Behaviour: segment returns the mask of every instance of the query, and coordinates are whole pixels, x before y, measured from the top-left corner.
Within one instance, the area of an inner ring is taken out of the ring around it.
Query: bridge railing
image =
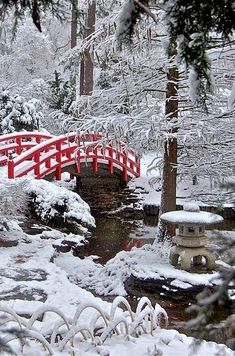
[[[140,162],[139,155],[133,150],[127,151],[124,149],[124,145],[119,145],[119,150],[117,144],[113,145],[113,142],[109,142],[105,145],[97,144],[90,145],[84,149],[78,149],[75,151],[76,157],[77,172],[80,173],[81,171],[81,163],[85,161],[92,161],[93,172],[98,173],[98,168],[100,163],[106,163],[108,166],[108,170],[110,174],[113,174],[115,167],[122,171],[122,178],[124,181],[128,181],[128,176],[132,177],[136,177],[140,176]]]
[[[53,137],[41,142],[22,153],[17,157],[8,161],[8,177],[13,178],[20,177],[27,174],[32,174],[37,178],[41,178],[55,171],[55,179],[60,180],[63,167],[67,166],[72,163],[76,163],[77,169],[77,173],[81,173],[81,163],[85,161],[92,162],[93,171],[97,173],[100,162],[108,165],[108,171],[112,174],[115,167],[122,171],[122,179],[127,182],[128,176],[135,177],[140,176],[140,165],[139,158],[134,150],[125,151],[123,144],[113,142],[101,143],[102,136],[98,134],[83,133],[80,137],[75,132],[70,134]]]
[[[27,150],[43,141],[48,139],[52,137],[52,136],[53,135],[36,132],[16,132],[12,133],[0,136],[0,165],[4,165],[7,164],[8,158],[15,154],[20,155],[23,151]]]

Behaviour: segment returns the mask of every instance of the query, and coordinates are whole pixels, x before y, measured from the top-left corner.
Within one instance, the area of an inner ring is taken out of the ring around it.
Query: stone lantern
[[[200,211],[199,206],[195,204],[189,203],[184,205],[184,210],[167,212],[161,215],[160,219],[165,222],[174,224],[178,224],[178,234],[172,238],[175,244],[170,251],[170,263],[175,266],[180,265],[183,270],[190,271],[193,266],[198,268],[205,265],[207,269],[211,270],[215,269],[215,255],[206,245],[208,241],[205,231],[205,225],[215,224],[224,221],[222,217],[216,214]]]

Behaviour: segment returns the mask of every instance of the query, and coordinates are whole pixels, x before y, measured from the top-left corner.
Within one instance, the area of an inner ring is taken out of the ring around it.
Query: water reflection
[[[155,236],[156,228],[145,226],[142,222],[138,221],[129,221],[125,220],[115,217],[103,217],[96,220],[96,228],[93,233],[88,245],[87,245],[85,250],[86,254],[93,255],[97,255],[100,257],[99,262],[101,263],[105,263],[112,258],[119,252],[122,250],[130,250],[133,246],[140,247],[145,243],[149,243],[152,242]]]

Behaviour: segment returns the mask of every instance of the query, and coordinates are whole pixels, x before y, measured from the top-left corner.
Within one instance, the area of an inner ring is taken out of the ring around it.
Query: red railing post
[[[98,151],[98,146],[90,146],[88,147],[92,148],[93,153],[94,155],[92,163],[93,172],[96,173],[98,172],[98,161],[97,157]],[[94,135],[93,136],[94,138]]]
[[[80,174],[81,170],[80,154],[80,138],[81,137],[77,136],[76,135],[75,140],[77,144],[77,149],[75,151],[75,160],[77,169],[77,173]]]
[[[49,157],[45,162],[45,167],[49,169],[50,167],[51,169],[51,158]]]
[[[38,151],[34,153],[33,159],[36,164],[34,168],[34,175],[37,177],[40,173],[40,152]]]
[[[41,137],[40,136],[36,136],[36,139],[35,140],[37,144],[40,144],[41,142]]]
[[[21,138],[22,140],[21,136],[17,136],[15,140],[17,145],[19,146],[17,147],[16,148],[16,152],[18,156],[20,154],[22,150],[21,145]]]
[[[10,158],[8,161],[8,178],[10,179],[14,179],[14,163],[13,159]]]
[[[72,149],[68,148],[65,154],[68,159],[70,160],[71,158],[71,150]]]
[[[129,167],[132,172],[133,170],[133,173],[135,173],[134,170],[134,163],[129,157],[128,161],[129,163]]]
[[[93,164],[92,162],[93,168],[93,172],[96,173],[98,172],[98,157],[97,159],[98,151],[98,146],[96,146],[93,151],[95,156],[93,159]]]
[[[61,172],[62,174],[61,165],[61,141],[57,143],[56,144],[56,148],[58,152],[56,154],[56,159],[57,165],[55,173],[55,176],[56,180],[61,180]]]
[[[126,152],[123,152],[122,156],[123,158],[123,166],[122,175],[122,179],[126,182],[128,181],[127,168],[127,156]]]
[[[58,165],[55,172],[55,176],[56,180],[61,180],[61,173],[62,175],[61,165]]]
[[[76,161],[77,173],[80,174],[81,173],[81,169],[80,154],[80,149],[78,149],[78,151],[76,155]]]
[[[108,163],[109,169],[109,173],[112,174],[113,174],[113,148],[111,147],[108,148],[109,155],[110,159],[109,157],[109,165]]]

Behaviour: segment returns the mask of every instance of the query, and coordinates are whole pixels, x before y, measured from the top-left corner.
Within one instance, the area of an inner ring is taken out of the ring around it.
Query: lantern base
[[[173,246],[170,251],[170,262],[173,266],[177,266],[179,264],[182,269],[187,271],[191,271],[192,267],[200,269],[201,266],[206,266],[206,268],[210,270],[214,270],[216,266],[215,261],[215,257],[214,253],[207,248],[205,247],[192,248],[186,247],[177,246]]]

